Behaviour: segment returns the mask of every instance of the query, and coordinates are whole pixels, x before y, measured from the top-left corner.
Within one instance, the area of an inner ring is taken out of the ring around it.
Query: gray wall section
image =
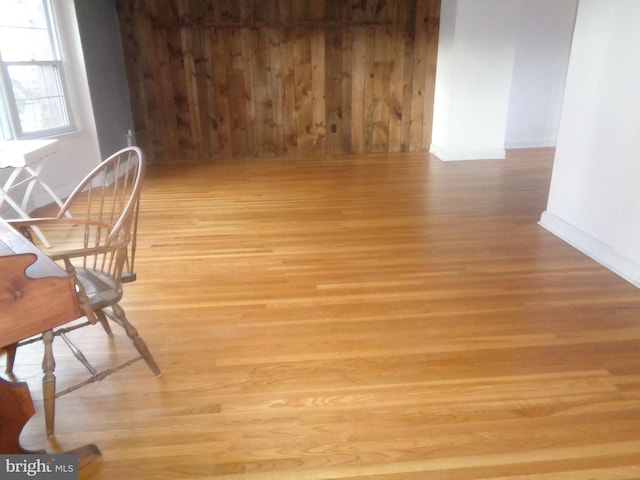
[[[116,13],[114,0],[74,0],[85,63],[101,155],[104,158],[127,145],[127,131],[134,132],[132,112]]]

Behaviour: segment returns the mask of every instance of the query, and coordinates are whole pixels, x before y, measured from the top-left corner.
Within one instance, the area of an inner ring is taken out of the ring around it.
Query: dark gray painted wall
[[[114,0],[75,0],[75,6],[95,120],[100,150],[103,158],[127,145],[127,131],[134,131],[131,107]]]

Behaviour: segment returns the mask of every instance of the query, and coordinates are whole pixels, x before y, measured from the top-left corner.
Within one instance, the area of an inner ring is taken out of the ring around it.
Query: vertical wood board
[[[137,137],[142,148],[152,153],[150,161],[170,163],[201,159],[263,157],[290,155],[299,157],[351,153],[418,151],[428,148],[431,133],[440,0],[325,0],[310,2],[283,0],[260,2],[256,0],[116,0]]]

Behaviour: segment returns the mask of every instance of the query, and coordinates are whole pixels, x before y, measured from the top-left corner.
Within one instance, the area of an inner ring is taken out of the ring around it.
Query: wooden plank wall
[[[173,163],[215,158],[235,158],[289,156],[303,157],[355,153],[422,151],[430,148],[440,0],[116,0],[133,106],[137,140],[153,162]]]

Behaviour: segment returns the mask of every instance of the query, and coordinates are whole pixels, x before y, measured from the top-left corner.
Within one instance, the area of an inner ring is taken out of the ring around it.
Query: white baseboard
[[[505,141],[505,148],[508,149],[539,148],[544,148],[555,147],[557,143],[557,138],[550,138],[548,139],[542,139],[520,140]]]
[[[539,224],[550,232],[602,265],[640,289],[640,265],[616,251],[612,248],[587,234],[581,230],[553,214],[547,211],[542,214]]]
[[[506,152],[504,148],[498,149],[483,149],[461,150],[448,150],[432,143],[429,152],[434,155],[439,159],[443,161],[479,160],[490,159],[506,159]]]

